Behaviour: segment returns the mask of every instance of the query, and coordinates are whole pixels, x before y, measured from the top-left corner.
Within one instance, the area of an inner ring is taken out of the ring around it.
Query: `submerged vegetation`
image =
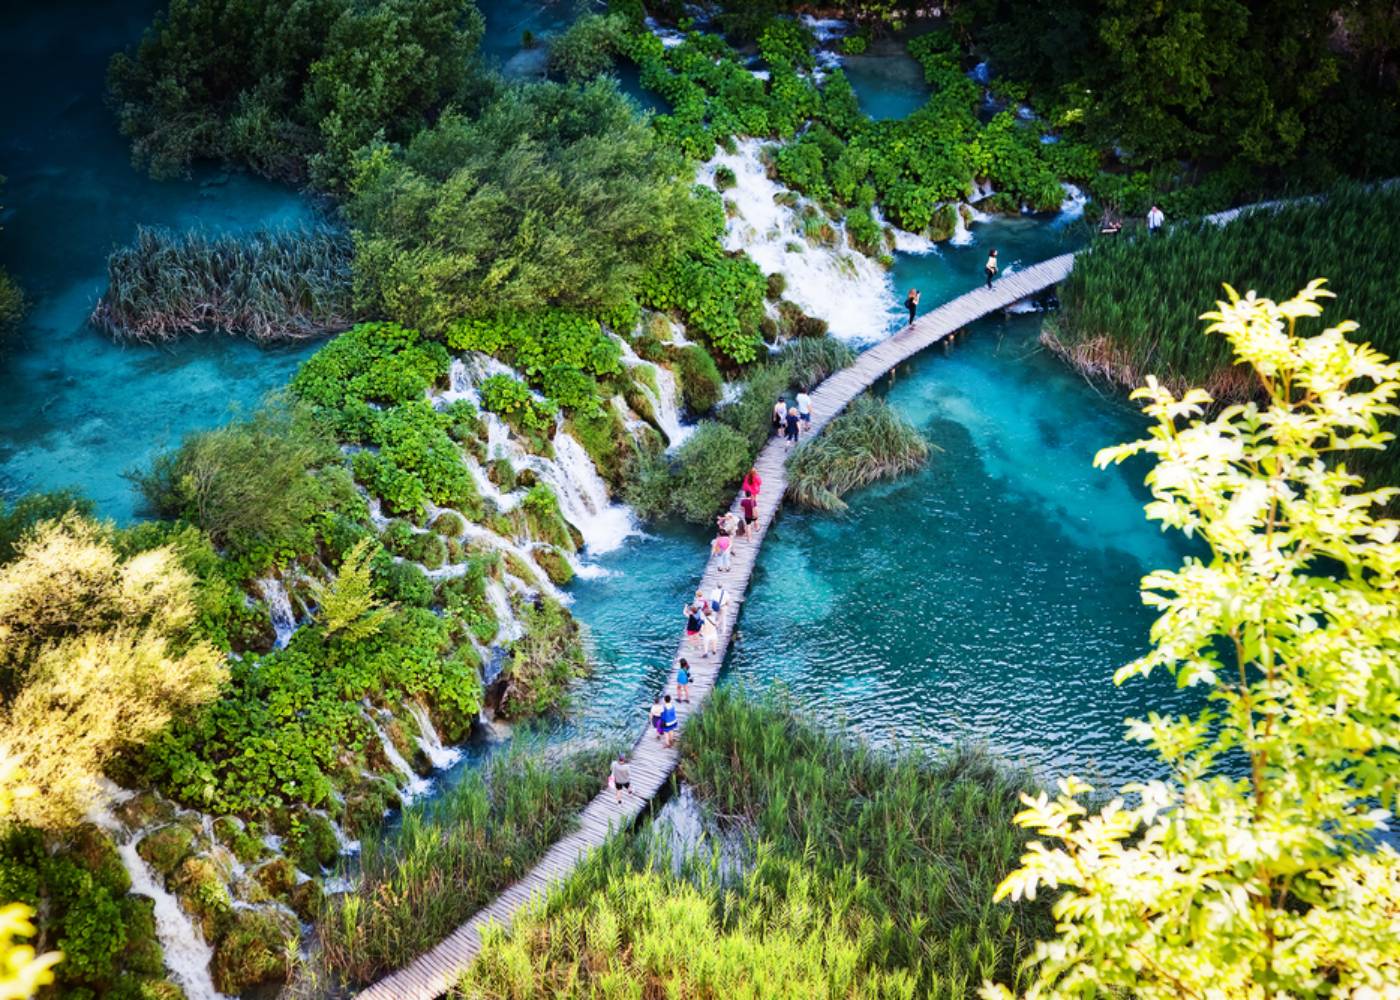
[[[1051,927],[1045,901],[1014,906],[992,902],[992,889],[1010,868],[1026,840],[1009,822],[1029,781],[971,749],[930,756],[913,750],[892,758],[801,718],[774,696],[755,702],[733,687],[723,687],[687,725],[681,770],[710,821],[748,840],[751,857],[740,873],[722,877],[702,855],[678,875],[669,856],[657,857],[647,832],[603,849],[552,895],[548,904],[519,917],[511,933],[495,932],[461,986],[462,995],[521,996],[570,981],[591,997],[634,995],[626,990],[688,986],[703,994],[967,997],[984,979],[1018,984],[1018,963]],[[742,762],[743,780],[735,780],[735,762]]]
[[[847,507],[841,498],[850,491],[883,479],[893,479],[922,467],[928,460],[931,446],[921,433],[883,401],[866,395],[856,400],[817,437],[800,444],[788,461],[787,496],[800,505],[822,510],[841,511]]]
[[[141,227],[133,244],[115,251],[108,258],[108,285],[91,316],[91,323],[115,338],[151,342],[169,341],[186,334],[209,331],[237,332],[259,342],[317,337],[345,329],[354,319],[351,297],[351,240],[342,232],[329,228],[258,232],[247,235],[184,233]]]

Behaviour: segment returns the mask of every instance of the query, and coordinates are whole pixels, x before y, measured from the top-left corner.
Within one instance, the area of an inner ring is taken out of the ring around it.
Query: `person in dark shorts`
[[[984,271],[986,279],[986,287],[990,289],[997,274],[999,269],[998,258],[996,249],[992,249],[984,266]]]
[[[750,535],[756,528],[758,522],[756,500],[751,494],[742,498],[740,504],[744,520],[749,529]]]
[[[662,700],[662,695],[658,694],[650,710],[649,720],[652,727],[658,740],[662,739],[661,718],[664,708]]]
[[[629,796],[633,795],[630,785],[630,768],[627,762],[627,755],[623,753],[612,763],[610,776],[615,794],[616,801],[619,805],[622,800],[622,793],[625,789]]]
[[[785,433],[788,449],[797,442],[799,433],[800,417],[799,413],[796,407],[791,407],[786,417],[786,433]]]
[[[920,292],[916,289],[911,289],[905,301],[909,314],[909,325],[912,326],[915,321],[917,309],[920,298]]]
[[[676,707],[672,702],[671,696],[667,695],[664,699],[664,704],[662,716],[662,731],[668,748],[674,746],[674,735],[679,725]]]
[[[679,703],[690,703],[689,690],[690,677],[688,661],[684,658],[680,658],[676,677],[677,699]]]

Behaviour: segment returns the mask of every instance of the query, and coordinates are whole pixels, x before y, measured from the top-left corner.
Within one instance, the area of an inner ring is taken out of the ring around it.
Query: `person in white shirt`
[[[812,413],[811,410],[811,398],[804,390],[798,392],[795,398],[796,405],[805,430],[810,429]]]
[[[1149,234],[1154,235],[1159,232],[1163,225],[1165,217],[1163,212],[1158,205],[1153,204],[1147,214],[1146,218]]]
[[[992,249],[984,266],[984,272],[986,280],[986,288],[990,289],[999,269],[997,251],[996,249]]]

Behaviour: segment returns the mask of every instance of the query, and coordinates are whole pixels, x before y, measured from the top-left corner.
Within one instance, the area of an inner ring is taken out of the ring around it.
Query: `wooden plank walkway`
[[[586,854],[603,843],[613,831],[628,828],[669,779],[679,760],[678,748],[666,749],[648,727],[629,754],[634,795],[617,805],[610,790],[601,791],[580,814],[577,829],[553,845],[530,871],[426,954],[359,993],[360,1000],[432,1000],[446,993],[480,951],[482,929],[489,924],[509,925],[514,914],[529,900],[542,897],[549,887],[567,878]],[[813,416],[810,434],[816,434],[849,403],[894,367],[980,318],[1062,282],[1072,268],[1073,254],[1065,254],[998,279],[990,289],[981,288],[963,295],[919,318],[913,325],[860,354],[852,365],[833,374],[812,392]],[[749,541],[735,543],[731,570],[720,572],[712,556],[696,586],[707,592],[722,582],[731,599],[721,613],[719,652],[704,657],[682,637],[677,653],[691,663],[691,704],[679,706],[681,729],[715,686],[763,540],[779,508],[786,488],[785,464],[788,451],[782,438],[773,438],[762,450],[754,463],[764,481],[759,499],[759,527]],[[674,666],[667,682],[674,691]]]

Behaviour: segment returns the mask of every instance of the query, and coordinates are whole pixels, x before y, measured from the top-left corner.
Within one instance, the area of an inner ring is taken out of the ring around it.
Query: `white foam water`
[[[426,707],[418,701],[407,702],[408,711],[421,731],[417,742],[427,758],[435,770],[443,770],[455,764],[461,757],[461,750],[444,746],[432,722]]]
[[[637,532],[637,524],[629,508],[612,502],[607,487],[582,445],[567,432],[557,431],[553,439],[555,458],[550,460],[534,455],[523,455],[523,463],[536,473],[537,478],[551,486],[558,500],[561,513],[582,535],[586,549],[592,554],[606,553],[619,547],[626,538]]]
[[[745,250],[765,273],[781,272],[786,278],[786,296],[810,315],[826,320],[831,333],[841,339],[865,343],[883,339],[896,306],[891,278],[877,262],[847,246],[844,231],[839,232],[838,247],[810,246],[805,239],[798,209],[786,207],[775,200],[779,195],[792,194],[770,179],[760,157],[761,143],[751,139],[740,142],[735,153],[722,153],[701,166],[696,180],[713,187],[715,170],[724,165],[734,172],[738,184],[723,194],[738,210],[728,221],[724,245],[730,250]]]
[[[679,387],[673,373],[664,366],[645,361],[637,355],[626,341],[618,337],[622,350],[622,361],[629,367],[649,367],[658,388],[654,393],[644,380],[638,380],[637,384],[652,406],[653,414],[660,429],[666,436],[669,448],[675,448],[693,433],[695,427],[681,423],[679,411]]]
[[[829,42],[840,38],[849,33],[851,26],[849,21],[832,18],[820,18],[805,14],[800,17],[801,23],[809,30],[818,42]]]
[[[524,629],[514,612],[503,584],[498,580],[487,580],[484,594],[498,622],[498,631],[494,641],[502,644],[521,638],[524,634]]]
[[[366,717],[381,742],[386,759],[392,768],[403,776],[405,781],[399,788],[400,799],[406,804],[419,797],[430,789],[430,782],[419,776],[402,756],[391,739],[374,716],[374,709],[366,708]]]
[[[275,634],[274,646],[278,649],[285,648],[298,626],[285,585],[280,579],[270,576],[259,579],[256,583],[257,588],[268,605],[269,613]]]
[[[112,811],[112,802],[129,797],[131,793],[111,786],[108,790],[110,798],[90,814],[90,820],[113,835],[123,866],[131,879],[131,891],[154,900],[153,913],[157,936],[162,948],[166,968],[189,1000],[227,1000],[213,985],[209,969],[213,958],[213,950],[190,917],[183,910],[174,896],[167,891],[154,871],[140,855],[137,847],[145,831],[129,836]]]

